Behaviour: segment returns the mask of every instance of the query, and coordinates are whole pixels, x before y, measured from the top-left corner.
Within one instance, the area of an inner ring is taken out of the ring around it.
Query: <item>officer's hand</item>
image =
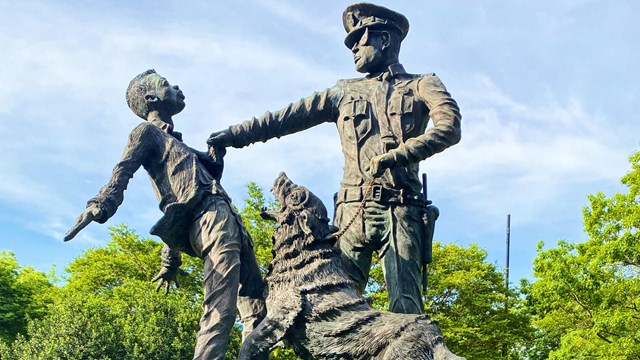
[[[395,165],[395,160],[393,156],[388,153],[384,153],[386,154],[378,155],[371,159],[370,164],[369,173],[374,177],[378,177],[382,175],[385,171]]]
[[[233,138],[231,133],[229,129],[224,130],[215,132],[211,134],[206,143],[211,147],[230,147],[233,143]]]
[[[224,156],[226,155],[227,151],[225,147],[217,146],[210,146],[208,150],[208,153],[210,158],[213,162],[215,164],[221,166],[224,164]]]
[[[95,219],[101,218],[103,214],[102,209],[96,204],[92,204],[86,208],[82,214],[78,217],[75,225],[65,234],[64,239],[65,242],[72,239],[83,229],[90,223]]]
[[[164,285],[164,291],[165,295],[168,294],[170,288],[171,282],[175,283],[176,288],[180,287],[177,277],[177,275],[185,276],[189,274],[178,267],[165,267],[163,266],[159,272],[151,281],[154,282],[159,281],[155,289],[157,293]]]

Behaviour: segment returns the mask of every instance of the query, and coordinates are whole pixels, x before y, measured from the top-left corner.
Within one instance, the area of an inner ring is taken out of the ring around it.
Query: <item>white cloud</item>
[[[296,4],[295,5],[280,1],[268,0],[263,0],[258,3],[267,9],[273,14],[277,16],[288,24],[293,24],[304,29],[308,32],[321,34],[338,40],[345,36],[341,26],[336,26],[336,21],[333,17],[323,16],[306,7],[303,8]],[[327,6],[332,4],[322,4],[322,8],[328,10]]]
[[[463,106],[463,138],[460,144],[426,161],[425,166],[446,198],[454,201],[474,214],[476,223],[486,223],[487,218],[493,218],[509,211],[519,211],[519,223],[541,224],[553,217],[568,216],[560,211],[566,210],[553,205],[560,200],[578,204],[587,193],[574,192],[588,184],[614,182],[626,171],[628,151],[625,143],[616,144],[624,129],[612,125],[612,120],[600,114],[588,113],[578,99],[570,99],[564,104],[547,104],[521,103],[504,94],[486,75],[480,75],[471,80],[468,90],[462,92],[458,100]]]

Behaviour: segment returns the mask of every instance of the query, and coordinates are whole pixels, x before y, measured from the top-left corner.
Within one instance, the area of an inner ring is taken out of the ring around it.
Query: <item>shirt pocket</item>
[[[403,89],[393,94],[389,101],[389,114],[391,118],[398,119],[400,123],[400,128],[404,139],[406,139],[408,135],[412,134],[416,126],[416,122],[414,112],[414,95],[412,89]]]
[[[351,142],[358,142],[362,140],[370,133],[372,128],[371,109],[371,104],[366,99],[353,99],[342,104],[340,108],[341,128],[344,137]]]

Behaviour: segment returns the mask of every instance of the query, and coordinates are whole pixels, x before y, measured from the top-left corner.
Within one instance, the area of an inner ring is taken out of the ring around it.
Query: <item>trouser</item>
[[[424,233],[424,223],[422,219],[423,207],[394,204],[383,205],[375,202],[367,202],[361,213],[356,217],[354,222],[340,239],[338,245],[342,254],[343,263],[348,274],[357,284],[360,292],[364,292],[368,279],[374,250],[378,253],[389,295],[390,311],[398,313],[423,313],[423,307],[420,288],[422,276],[421,269],[422,257],[420,244]],[[341,229],[353,218],[360,206],[359,202],[342,203],[337,206],[334,224]]]
[[[224,359],[230,332],[234,324],[237,307],[243,326],[243,338],[258,325],[266,313],[263,297],[264,285],[250,239],[238,215],[231,209],[229,204],[221,197],[214,197],[205,213],[195,221],[190,230],[190,241],[193,248],[204,260],[204,286],[203,315],[200,321],[200,328],[197,335],[194,359],[210,360]]]

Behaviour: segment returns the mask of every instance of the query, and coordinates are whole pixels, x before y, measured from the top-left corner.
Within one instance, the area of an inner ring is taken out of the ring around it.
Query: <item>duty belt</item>
[[[362,202],[363,200],[368,201],[372,201],[383,205],[390,204],[398,204],[418,206],[424,206],[424,201],[421,195],[411,193],[402,189],[398,190],[384,187],[378,184],[372,185],[372,190],[366,199],[363,197],[367,194],[368,186],[359,187],[341,188],[337,194],[336,201],[336,205],[341,203]]]

